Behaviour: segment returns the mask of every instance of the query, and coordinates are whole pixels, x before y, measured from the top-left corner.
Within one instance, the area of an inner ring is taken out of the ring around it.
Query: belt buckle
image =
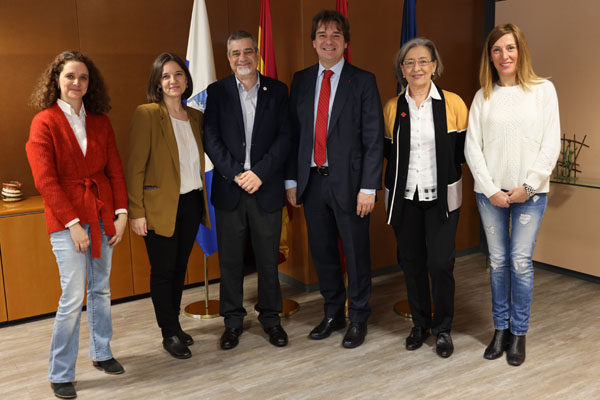
[[[328,167],[326,166],[322,166],[317,168],[317,173],[322,176],[328,176],[329,174]]]

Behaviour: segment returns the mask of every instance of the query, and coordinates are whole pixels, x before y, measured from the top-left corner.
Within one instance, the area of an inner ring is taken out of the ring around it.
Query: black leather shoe
[[[113,358],[103,361],[94,361],[93,364],[94,367],[108,374],[115,375],[121,374],[125,372],[125,371],[121,364]]]
[[[50,383],[55,396],[59,398],[66,399],[73,399],[77,397],[75,389],[72,382],[67,382],[63,383]]]
[[[483,357],[489,360],[493,360],[501,357],[507,347],[510,335],[510,331],[508,328],[503,330],[495,330],[495,332],[492,340],[485,350]]]
[[[242,333],[242,328],[232,328],[226,327],[225,331],[221,337],[220,342],[220,347],[225,350],[232,349],[238,345],[239,341],[239,337]]]
[[[179,331],[177,334],[178,337],[183,344],[187,346],[190,346],[194,344],[194,341],[191,335],[188,334],[182,330],[179,330]]]
[[[288,337],[286,333],[280,324],[271,327],[265,328],[264,327],[264,331],[269,335],[269,340],[272,345],[279,347],[285,347],[288,343]]]
[[[343,315],[338,317],[333,318],[329,318],[325,317],[309,334],[309,338],[315,340],[319,340],[324,339],[330,336],[333,331],[344,329],[346,325],[345,317]]]
[[[162,343],[165,350],[175,358],[180,359],[184,359],[191,358],[192,354],[188,347],[180,341],[179,336],[172,336],[164,338]]]
[[[411,330],[410,334],[406,339],[405,348],[410,351],[415,350],[421,347],[424,341],[429,337],[430,333],[429,329],[414,326]]]
[[[443,358],[447,358],[451,356],[453,352],[454,348],[451,336],[449,332],[442,332],[438,334],[436,342],[436,352],[439,356]]]
[[[342,342],[342,346],[346,348],[354,348],[360,346],[364,341],[365,337],[367,333],[367,324],[365,323],[351,322],[349,327],[344,337]]]
[[[519,366],[525,361],[526,353],[525,349],[526,347],[526,335],[516,335],[510,334],[510,336],[506,352],[508,353],[506,358],[509,365],[515,366]]]

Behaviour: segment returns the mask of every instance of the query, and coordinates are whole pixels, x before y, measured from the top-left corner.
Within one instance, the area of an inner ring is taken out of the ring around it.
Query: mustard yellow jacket
[[[145,217],[147,221],[148,230],[154,230],[156,234],[168,237],[173,236],[178,204],[180,185],[180,173],[178,149],[176,139],[166,105],[162,102],[146,104],[138,106],[134,113],[129,143],[129,156],[126,171],[129,207],[129,215],[132,219]],[[203,187],[204,207],[203,224],[209,226],[204,169],[204,154],[202,140],[203,115],[200,111],[184,106],[197,143],[200,156],[201,172]]]

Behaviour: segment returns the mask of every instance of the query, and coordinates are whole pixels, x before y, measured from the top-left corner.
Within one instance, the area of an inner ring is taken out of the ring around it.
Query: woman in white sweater
[[[465,156],[474,178],[477,202],[489,248],[492,307],[495,331],[493,339],[484,352],[484,359],[500,358],[506,349],[508,364],[518,366],[525,360],[525,336],[528,330],[533,288],[533,274],[532,256],[537,235],[547,203],[546,195],[549,190],[549,178],[560,152],[560,128],[557,95],[552,83],[537,76],[532,69],[529,51],[524,35],[516,25],[508,24],[495,27],[487,38],[482,56],[480,70],[481,89],[477,92],[471,106],[465,148]]]

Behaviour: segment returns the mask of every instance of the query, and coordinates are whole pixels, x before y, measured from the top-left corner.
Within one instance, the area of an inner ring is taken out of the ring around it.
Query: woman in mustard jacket
[[[126,172],[132,231],[144,238],[151,266],[150,290],[157,320],[163,336],[163,347],[175,358],[183,359],[191,357],[189,347],[194,340],[180,328],[179,317],[181,300],[188,260],[200,223],[208,220],[207,203],[204,179],[204,156],[202,144],[202,113],[186,106],[181,102],[192,94],[192,79],[184,62],[174,53],[162,53],[154,62],[147,88],[148,104],[140,105],[134,113],[130,138],[128,166]]]

